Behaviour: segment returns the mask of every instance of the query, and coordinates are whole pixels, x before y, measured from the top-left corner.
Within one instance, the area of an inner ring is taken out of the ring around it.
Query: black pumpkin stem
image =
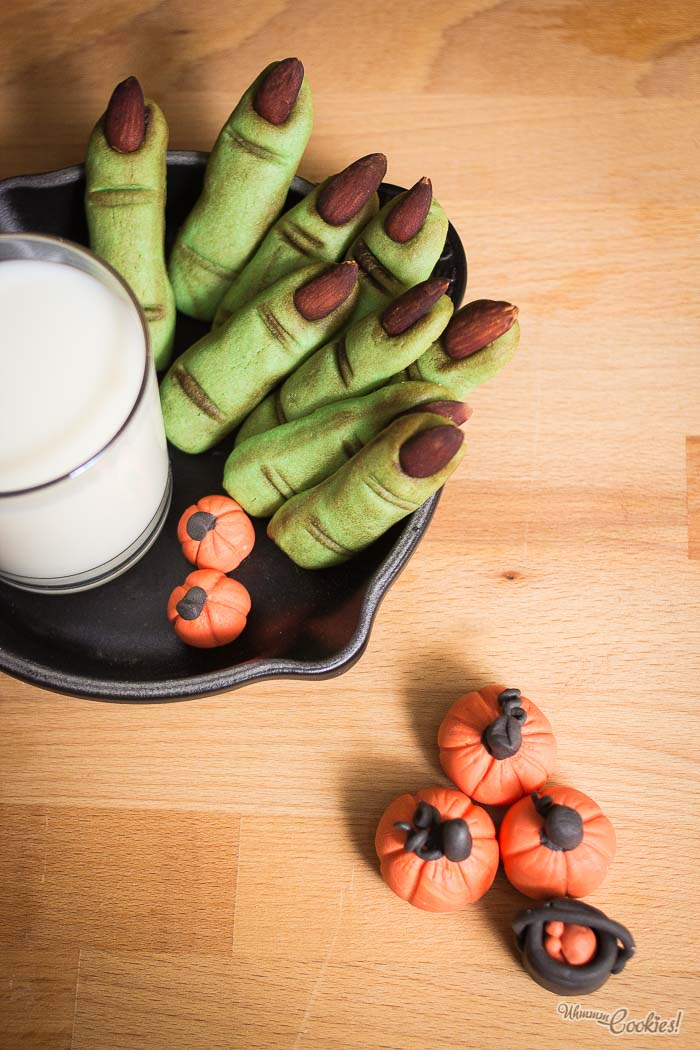
[[[582,841],[584,836],[583,827],[583,821],[578,811],[569,806],[554,803],[550,795],[540,795],[535,791],[531,796],[535,809],[539,815],[543,817],[545,822],[540,834],[541,844],[555,851],[568,851],[576,848]]]
[[[482,735],[482,742],[487,751],[497,760],[503,760],[514,756],[520,749],[522,742],[522,725],[527,721],[527,712],[520,706],[521,692],[518,688],[510,688],[502,691],[498,697],[498,702],[501,708],[502,714],[486,727]]]
[[[421,801],[415,810],[411,824],[404,822],[395,822],[394,827],[407,833],[404,848],[405,852],[414,852],[421,860],[434,861],[446,856],[448,860],[458,863],[467,859],[472,852],[472,839],[468,824],[464,819],[458,817],[443,822],[439,812],[434,806]]]
[[[181,619],[186,620],[195,620],[200,616],[204,608],[207,598],[207,593],[202,587],[194,586],[189,588],[181,600],[176,604],[176,610]]]
[[[201,541],[209,531],[215,529],[217,521],[216,516],[204,511],[197,511],[187,520],[186,531],[188,536],[192,539]]]

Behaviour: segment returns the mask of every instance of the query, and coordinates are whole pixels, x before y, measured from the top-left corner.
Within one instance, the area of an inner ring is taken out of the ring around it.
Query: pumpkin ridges
[[[441,763],[445,772],[463,791],[482,804],[510,804],[543,785],[551,774],[555,764],[556,748],[551,725],[538,706],[518,691],[499,684],[492,684],[458,698],[447,712],[438,733]],[[518,726],[511,731],[507,718],[514,704],[525,712],[525,721],[517,720]],[[521,744],[511,755],[502,753],[509,745],[514,747],[518,736]]]
[[[413,905],[421,887],[427,863],[440,863],[436,862],[422,861],[420,867],[417,872],[415,883],[413,889],[409,895],[405,898],[409,904]]]
[[[495,837],[495,827],[493,821],[488,813],[480,806],[470,803],[469,814],[467,819],[470,827],[472,838],[481,840]]]
[[[549,897],[563,897],[569,895],[569,875],[566,851],[553,851],[539,846],[537,850],[528,850],[519,858],[516,885],[521,892],[536,899],[543,899]],[[504,858],[504,868],[509,879],[509,858]]]
[[[178,523],[177,534],[185,558],[199,569],[214,569],[227,574],[238,566],[242,560],[250,554],[255,542],[255,532],[251,521],[237,502],[226,497],[215,495],[203,497],[183,511]],[[199,515],[210,519],[206,531],[200,536],[198,530],[193,529],[196,535],[189,535],[192,523]]]
[[[456,911],[461,910],[471,901],[464,896],[464,885],[459,873],[462,865],[449,861],[445,857],[433,862],[427,861],[423,864],[431,866],[422,868],[418,885],[411,898],[413,906],[432,911],[435,903],[441,904],[440,911]],[[449,907],[445,907],[445,898],[452,898]]]
[[[234,609],[242,615],[247,616],[250,611],[251,607],[250,599],[246,600],[246,596],[240,592],[237,592],[236,597],[241,599],[240,603],[232,601],[217,600],[216,594],[210,594],[209,599],[207,604],[216,612],[226,614],[230,609]],[[244,586],[237,581],[232,580],[233,583],[238,583],[241,588]]]
[[[500,831],[500,837],[502,852],[509,853],[508,844],[511,837],[511,828],[517,828],[519,842],[524,843],[522,849],[518,848],[518,853],[533,849],[540,848],[540,833],[543,823],[541,819],[536,812],[528,795],[513,804],[503,818]]]
[[[222,644],[222,640],[216,629],[214,622],[212,618],[211,599],[209,596],[199,620],[202,622],[202,626],[206,625],[217,644]]]
[[[211,648],[232,642],[244,630],[251,605],[250,596],[243,585],[225,576],[218,569],[196,569],[189,574],[183,585],[175,588],[169,597],[167,609],[168,617],[181,641],[197,648]],[[192,619],[184,619],[179,613],[178,605],[192,588],[199,588],[206,597],[197,616]]]
[[[534,755],[521,749],[512,759],[512,764],[515,769],[518,765],[528,764],[539,770],[543,775],[542,785],[549,776],[549,772],[542,762]],[[523,792],[528,793],[535,788],[529,788]]]
[[[455,750],[460,751],[468,749],[468,748],[481,746],[481,736],[475,735],[473,739],[462,742],[451,744],[440,744],[440,749],[443,751],[451,751]]]
[[[229,497],[226,497],[216,494],[205,498],[198,502],[207,504],[204,509],[218,517],[222,517],[230,513],[243,512],[241,506],[234,500]],[[235,507],[230,505],[235,503]]]
[[[383,878],[394,892],[402,899],[411,903],[418,890],[421,874],[426,864],[436,862],[422,861],[412,853],[406,853],[402,849],[398,855],[392,855],[390,859],[383,858],[381,868]],[[410,891],[406,890],[405,885],[410,882]]]
[[[212,634],[208,620],[208,613],[206,605],[197,619],[187,622],[187,629],[186,638],[181,638],[186,644],[193,645],[198,648],[210,648],[214,647],[211,640]]]
[[[494,716],[478,693],[472,692],[458,699],[448,711],[438,734],[438,743],[445,723],[454,723],[449,727],[452,732],[457,724],[465,727],[468,731],[477,733],[479,738],[486,727],[493,720]],[[478,697],[479,709],[473,710],[471,706],[471,697]]]
[[[392,890],[415,907],[434,912],[449,912],[461,910],[484,893],[493,880],[498,866],[498,847],[492,820],[487,812],[474,804],[460,792],[450,788],[433,787],[419,790],[415,795],[400,796],[389,805],[380,819],[375,836],[375,848],[379,856],[382,876]],[[416,838],[417,829],[424,828],[425,806],[438,813],[431,821],[438,819],[441,826],[453,821],[463,822],[469,830],[470,855],[459,860],[461,833],[455,839],[451,832],[459,829],[445,827],[445,835],[438,833],[435,838],[435,855],[433,859],[405,849],[407,838]],[[439,854],[444,848],[454,852],[456,859],[450,860],[446,853]],[[461,873],[465,865],[469,874],[467,883]],[[396,829],[397,822],[406,826]]]
[[[520,891],[536,898],[551,896],[582,897],[593,891],[602,882],[615,851],[614,828],[594,801],[575,789],[551,786],[537,799],[541,813],[535,809],[535,798],[529,796],[512,806],[503,820],[500,838],[502,856],[507,876]],[[567,825],[558,830],[547,824],[554,811],[549,809],[548,797],[555,807],[569,807],[581,818],[582,839],[567,849],[563,834]],[[542,832],[565,848],[558,849],[541,836]],[[536,831],[538,840],[533,842]],[[511,849],[511,842],[518,848]],[[587,820],[586,811],[591,815]]]
[[[219,517],[230,529],[232,524],[236,530],[237,542],[233,543],[226,532],[214,531],[213,538],[219,542],[225,544],[228,549],[237,551],[247,549],[248,553],[252,550],[255,538],[254,528],[248,517],[241,511],[232,511]]]
[[[380,860],[386,855],[404,851],[405,834],[394,828],[394,823],[402,821],[411,823],[416,806],[416,800],[413,795],[407,793],[393,800],[380,819],[375,835],[375,848]],[[388,842],[390,846],[392,837],[397,844],[388,851],[384,851],[384,845]]]
[[[608,861],[596,851],[592,851],[585,840],[574,850],[564,854],[567,867],[567,895],[574,897],[582,897],[593,891],[603,880],[607,871]],[[586,866],[582,868],[580,863],[582,855],[587,852],[588,858]],[[570,856],[576,852],[576,858]]]
[[[550,795],[555,803],[576,809],[581,815],[585,823],[602,814],[602,811],[597,803],[592,799],[576,789],[563,785],[552,785],[547,788],[546,794]]]
[[[614,831],[608,819],[603,814],[603,820],[596,818],[585,823],[584,828],[584,839],[582,845],[585,845],[598,854],[607,864],[611,863],[615,855],[615,842]],[[613,842],[609,852],[607,848],[611,835],[610,835],[611,830]],[[599,822],[601,825],[600,831],[595,827]],[[602,842],[595,842],[598,837],[602,838]]]
[[[459,756],[440,755],[444,771],[456,782],[460,784],[466,794],[475,797],[475,789],[486,775],[491,765],[495,760],[482,748],[480,752],[468,761],[466,772],[464,768],[464,763],[459,761]]]
[[[498,845],[495,838],[473,837],[474,846],[472,853],[465,865],[460,865],[460,871],[466,887],[473,901],[480,898],[490,887],[495,879],[498,867],[499,854]],[[487,885],[483,886],[483,875],[485,867],[489,868],[490,878]],[[475,890],[473,881],[467,879],[467,874],[471,880],[476,873],[479,887]],[[482,878],[478,878],[480,874]]]
[[[473,883],[471,877],[471,873],[468,873],[465,869],[467,865],[459,865],[459,871],[470,899],[473,900],[475,895]]]
[[[455,818],[462,818],[468,821],[468,818],[472,804],[462,793],[453,789],[440,787],[435,789],[422,789],[415,794],[416,802],[425,801],[437,808],[443,821]]]

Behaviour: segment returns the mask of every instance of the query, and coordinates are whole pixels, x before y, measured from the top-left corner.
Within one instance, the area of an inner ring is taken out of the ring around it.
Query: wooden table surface
[[[700,8],[688,0],[477,0],[329,3],[246,0],[242,3],[7,0],[0,15],[0,176],[79,162],[89,130],[116,82],[133,71],[167,112],[174,147],[207,148],[243,88],[270,59],[298,53],[306,66],[315,97],[316,126],[301,172],[315,179],[374,149],[388,153],[390,181],[408,184],[426,173],[468,247],[471,297],[507,298],[521,306],[522,349],[503,375],[474,394],[468,454],[420,548],[382,606],[366,655],[348,675],[326,683],[268,682],[221,697],[159,706],[119,706],[50,695],[6,677],[0,678],[0,1047],[48,1050],[217,1050],[221,1048],[414,1048],[606,1046],[614,1036],[594,1020],[565,1021],[557,998],[530,982],[513,955],[508,924],[525,902],[500,872],[491,893],[464,913],[435,917],[404,905],[381,883],[373,851],[373,829],[385,805],[399,793],[444,780],[437,759],[436,730],[447,707],[460,693],[493,680],[519,686],[549,713],[560,744],[556,782],[574,785],[601,803],[618,831],[618,857],[592,901],[634,931],[639,955],[582,1007],[683,1019],[671,1046],[699,1046],[697,772],[700,594],[699,137]],[[631,1035],[621,1045],[648,1046],[652,1036]]]

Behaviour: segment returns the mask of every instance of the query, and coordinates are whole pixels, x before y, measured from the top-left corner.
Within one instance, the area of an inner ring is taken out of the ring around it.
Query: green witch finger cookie
[[[334,266],[315,264],[285,277],[263,292],[224,324],[202,338],[177,359],[162,381],[160,391],[166,435],[172,443],[185,452],[196,453],[209,449],[234,428],[268,392],[304,358],[342,327],[353,307],[357,294],[357,268],[354,263],[347,262]]]
[[[520,329],[517,320],[518,308],[508,303],[488,300],[477,300],[464,306],[455,314],[438,340],[405,370],[397,376],[398,380],[410,379],[438,383],[461,399],[474,388],[494,376],[513,356],[519,343]]]
[[[431,274],[443,250],[448,230],[448,220],[440,204],[433,198],[431,181],[427,178],[423,178],[410,189],[400,194],[386,204],[355,240],[346,257],[355,260],[360,268],[360,294],[351,323],[371,312],[380,309],[407,289],[427,279]]]
[[[202,193],[178,234],[170,260],[170,274],[178,307],[184,314],[211,321],[228,287],[248,260],[283,206],[288,189],[310,136],[313,118],[311,96],[299,59],[290,58],[269,65],[246,91],[221,131],[207,162]]]
[[[368,315],[355,323],[342,334],[313,354],[252,412],[240,430],[237,443],[289,420],[303,416],[326,404],[368,392],[387,383],[396,372],[413,361],[438,338],[452,316],[453,304],[445,294],[449,282],[439,279],[430,279],[408,290],[381,313]]]
[[[167,124],[159,107],[151,99],[145,100],[138,79],[130,77],[115,88],[106,112],[96,124],[88,143],[85,166],[86,180],[85,207],[92,250],[116,269],[130,285],[146,316],[155,363],[159,370],[167,365],[172,351],[176,315],[174,297],[165,265],[164,246],[166,179]]]
[[[469,418],[472,410],[460,401],[444,400],[445,391],[435,384],[406,382],[384,387],[362,397],[355,397],[320,408],[310,414],[253,437],[237,446],[228,457],[224,471],[223,488],[250,514],[262,517],[273,515],[287,499],[314,486],[332,474],[396,417],[410,411],[424,411],[446,416],[459,426]]]
[[[378,211],[378,199],[376,191],[386,173],[386,157],[379,152],[361,158],[311,191],[294,207],[280,216],[270,229],[252,258],[234,280],[220,303],[215,316],[214,325],[222,323],[261,290],[288,273],[313,261],[337,262],[342,258],[356,235]]]
[[[273,516],[268,526],[268,535],[301,568],[324,568],[340,564],[368,546],[394,524],[418,508],[444,483],[463,457],[463,435],[460,429],[448,420],[426,412],[418,412],[395,420],[334,474],[313,488],[291,498]]]

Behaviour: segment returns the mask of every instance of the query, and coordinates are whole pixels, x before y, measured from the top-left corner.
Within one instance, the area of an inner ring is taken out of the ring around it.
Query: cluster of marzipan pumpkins
[[[594,891],[603,880],[615,853],[615,834],[611,822],[591,798],[570,787],[552,786],[540,792],[555,766],[556,744],[550,723],[540,709],[517,690],[491,684],[454,702],[439,730],[440,759],[444,770],[459,790],[433,786],[395,799],[382,816],[376,833],[375,844],[384,880],[398,896],[419,908],[434,912],[458,911],[482,897],[492,885],[501,858],[509,881],[520,891],[531,898],[582,897]],[[492,818],[480,804],[510,806],[502,822],[498,839]]]

